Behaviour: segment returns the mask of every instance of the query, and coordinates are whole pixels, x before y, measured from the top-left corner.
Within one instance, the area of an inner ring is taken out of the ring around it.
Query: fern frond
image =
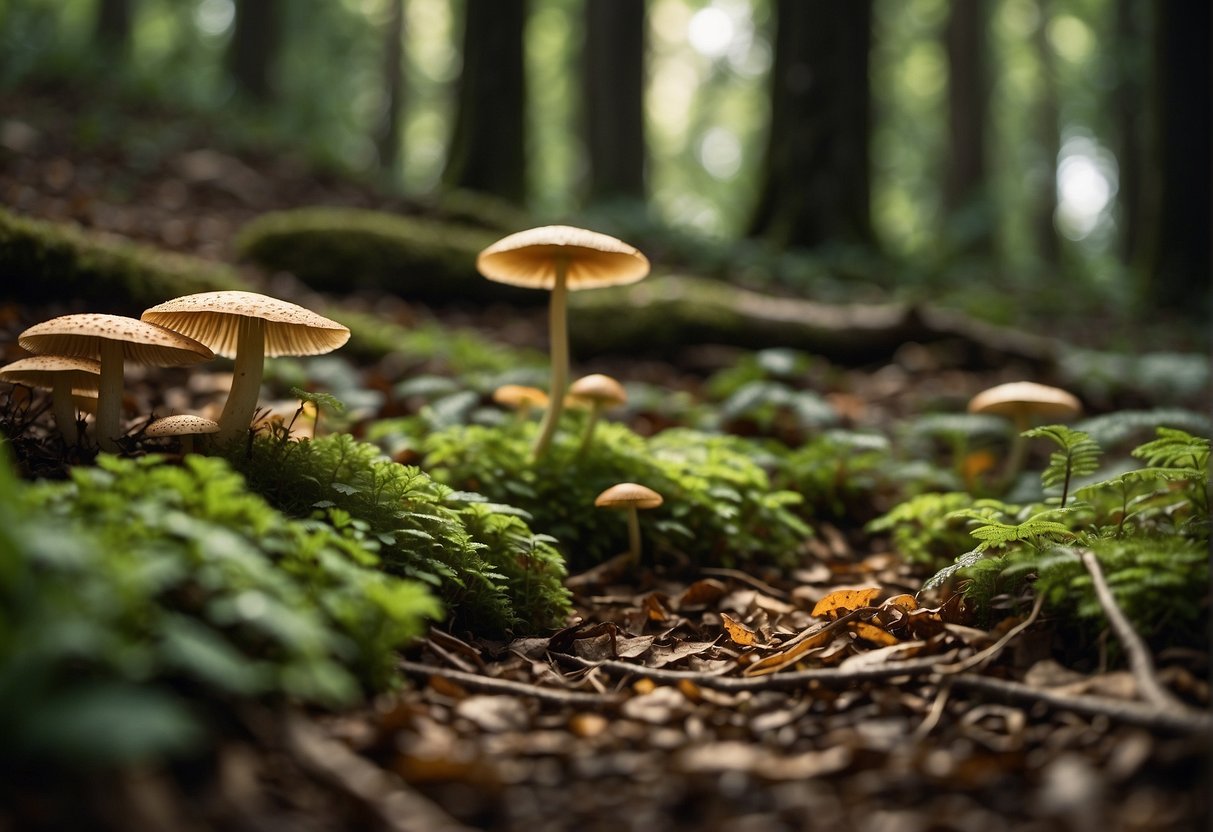
[[[972,566],[983,558],[987,545],[983,544],[957,557],[955,562],[941,569],[923,584],[923,591],[934,589],[942,585],[956,573],[961,570]]]
[[[1049,425],[1025,431],[1022,435],[1029,438],[1048,438],[1061,448],[1051,454],[1049,464],[1041,476],[1042,484],[1046,489],[1062,486],[1060,505],[1064,507],[1068,497],[1069,485],[1074,478],[1089,475],[1097,470],[1099,457],[1102,452],[1099,446],[1087,433],[1061,425]]]
[[[1132,451],[1132,456],[1144,460],[1148,466],[1168,468],[1195,468],[1202,471],[1207,471],[1210,451],[1210,439],[1195,436],[1185,431],[1171,428],[1158,427],[1156,439],[1139,446]]]

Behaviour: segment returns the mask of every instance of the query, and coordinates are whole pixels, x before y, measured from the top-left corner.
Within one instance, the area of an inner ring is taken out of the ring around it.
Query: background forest
[[[503,0],[362,0],[235,3],[231,0],[1,0],[0,85],[70,85],[91,115],[79,129],[103,134],[128,128],[117,113],[132,102],[209,116],[228,140],[270,148],[304,148],[311,158],[418,198],[467,191],[525,209],[538,220],[574,220],[643,241],[659,238],[658,257],[806,296],[940,298],[997,321],[1042,328],[1041,316],[1096,315],[1104,332],[1141,334],[1159,309],[1199,324],[1207,319],[1209,275],[1210,88],[1208,4],[1135,0],[869,0],[841,3],[758,0]],[[151,156],[175,138],[168,129],[139,137]]]

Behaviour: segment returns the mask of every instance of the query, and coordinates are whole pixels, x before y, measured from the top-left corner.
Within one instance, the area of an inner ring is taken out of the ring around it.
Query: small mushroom
[[[587,403],[590,408],[590,412],[579,449],[579,454],[583,454],[591,444],[593,435],[598,421],[603,410],[626,403],[627,399],[626,389],[615,379],[603,374],[592,374],[576,380],[569,388],[569,395],[572,400]]]
[[[627,511],[629,542],[628,556],[632,563],[638,563],[641,553],[641,542],[638,515],[638,509],[651,509],[662,505],[663,499],[660,494],[644,486],[634,483],[627,482],[614,485],[602,492],[595,500],[595,507],[623,509]]]
[[[76,314],[55,318],[29,328],[18,337],[20,346],[33,354],[56,355],[100,359],[99,391],[96,427],[98,442],[103,451],[118,451],[116,439],[121,433],[120,423],[124,365],[126,361],[162,367],[189,365],[212,359],[215,355],[206,346],[187,336],[155,324],[127,317],[103,314]]]
[[[498,404],[516,411],[520,420],[526,419],[533,407],[547,408],[550,397],[542,390],[532,386],[513,384],[506,384],[496,389],[492,395],[492,400]]]
[[[332,351],[345,344],[351,334],[347,327],[292,303],[255,293],[240,291],[218,291],[194,294],[170,300],[144,311],[142,319],[195,338],[222,356],[235,359],[232,387],[219,421],[220,428],[215,441],[224,444],[247,431],[256,409],[266,357],[318,355]]]
[[[199,416],[187,414],[182,414],[162,418],[151,423],[144,431],[145,436],[154,438],[173,437],[179,438],[183,454],[189,454],[195,451],[195,436],[214,434],[219,431],[219,424],[212,420]]]
[[[51,355],[41,355],[24,358],[0,368],[0,380],[52,391],[52,406],[58,428],[68,445],[75,445],[79,439],[74,398],[97,390],[100,382],[100,362],[94,359]]]
[[[633,247],[613,237],[587,230],[566,226],[545,226],[516,233],[503,238],[482,251],[477,260],[477,269],[488,279],[512,285],[550,290],[549,335],[551,358],[551,381],[548,392],[549,404],[534,447],[534,458],[538,460],[546,451],[555,433],[563,407],[569,372],[567,324],[567,292],[589,288],[634,283],[649,274],[649,263],[646,257]]]
[[[1074,396],[1063,389],[1026,381],[997,385],[978,394],[969,402],[968,412],[976,414],[990,414],[1002,416],[1011,420],[1014,426],[1014,432],[1003,476],[1003,482],[1008,485],[1014,482],[1024,464],[1027,454],[1027,440],[1021,434],[1030,428],[1035,421],[1072,419],[1081,412],[1081,402]]]

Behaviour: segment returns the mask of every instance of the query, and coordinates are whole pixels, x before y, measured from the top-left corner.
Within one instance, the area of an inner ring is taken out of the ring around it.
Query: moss
[[[83,229],[72,224],[34,220],[0,209],[0,281],[6,298],[22,302],[58,301],[67,296],[87,304],[95,311],[111,311],[130,314],[170,298],[195,292],[247,288],[231,268],[196,258],[168,252]]]
[[[546,293],[501,285],[480,277],[475,268],[476,255],[500,235],[454,223],[445,223],[366,210],[338,208],[311,208],[265,214],[243,228],[236,242],[240,255],[267,269],[288,271],[315,289],[338,291],[374,289],[390,291],[413,300],[432,302],[471,301],[504,301],[532,304],[546,302]]]

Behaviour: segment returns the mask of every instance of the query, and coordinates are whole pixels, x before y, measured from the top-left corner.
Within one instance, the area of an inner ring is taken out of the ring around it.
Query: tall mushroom
[[[622,509],[627,510],[627,517],[629,537],[629,558],[632,563],[638,562],[641,554],[641,542],[638,515],[638,510],[655,508],[663,504],[662,495],[645,486],[629,482],[617,484],[603,491],[595,500],[595,507]]]
[[[626,390],[615,378],[602,374],[591,374],[577,380],[571,384],[568,391],[570,399],[588,403],[590,411],[578,454],[583,454],[591,445],[596,426],[602,411],[607,408],[624,404],[627,400]]]
[[[1075,396],[1062,389],[1027,381],[1001,384],[977,394],[969,403],[968,412],[976,414],[991,414],[1006,417],[1013,422],[1014,432],[1002,480],[1007,485],[1013,484],[1020,471],[1027,456],[1027,441],[1021,434],[1032,426],[1033,421],[1058,419],[1069,420],[1081,413],[1081,404]]]
[[[63,316],[29,327],[18,339],[21,347],[34,354],[67,356],[100,359],[99,395],[96,426],[98,442],[103,451],[118,451],[116,439],[122,433],[120,424],[124,365],[126,361],[162,367],[191,365],[212,359],[214,355],[207,347],[191,338],[153,323],[116,315],[90,313]]]
[[[73,396],[98,389],[100,377],[100,362],[94,359],[51,355],[40,355],[21,359],[0,368],[0,380],[52,391],[52,407],[58,429],[68,445],[75,445],[79,439],[77,427],[76,409]]]
[[[142,314],[142,319],[190,336],[207,345],[218,355],[235,359],[233,381],[225,407],[219,419],[220,429],[214,440],[222,445],[247,431],[256,409],[263,373],[265,357],[318,355],[332,351],[345,344],[350,336],[349,328],[292,303],[256,293],[240,291],[215,291],[183,296],[152,307]]]
[[[627,284],[642,280],[649,272],[649,263],[646,257],[633,247],[613,237],[587,230],[566,226],[545,226],[512,234],[496,242],[481,252],[477,260],[477,268],[487,279],[518,286],[550,290],[549,333],[551,360],[551,379],[548,393],[550,401],[532,454],[538,460],[547,450],[557,427],[564,404],[564,395],[568,384],[569,364],[567,328],[567,292],[596,287]]]

